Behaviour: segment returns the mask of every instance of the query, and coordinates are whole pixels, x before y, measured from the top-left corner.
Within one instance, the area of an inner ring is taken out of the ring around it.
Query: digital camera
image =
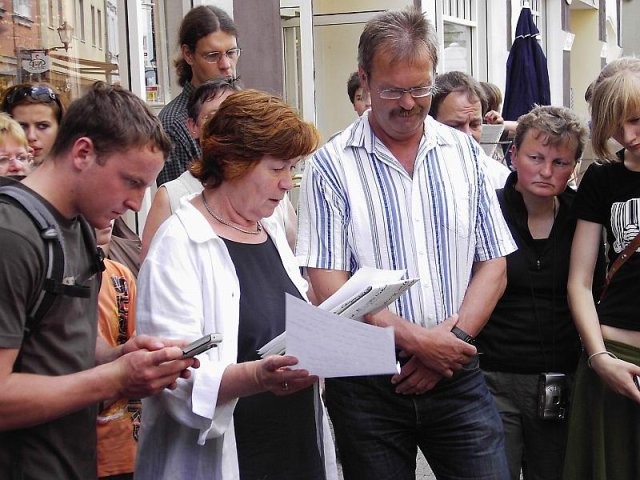
[[[562,373],[541,373],[539,377],[538,386],[538,418],[545,420],[564,420],[567,414],[568,396],[568,388],[566,375]]]

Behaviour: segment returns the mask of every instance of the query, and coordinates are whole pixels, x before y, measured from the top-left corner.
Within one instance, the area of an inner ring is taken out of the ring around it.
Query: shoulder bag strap
[[[615,260],[609,269],[607,273],[605,281],[605,285],[602,291],[600,296],[599,301],[602,301],[605,296],[607,290],[611,280],[624,263],[628,260],[631,256],[640,246],[640,232],[634,238],[621,253],[617,256]]]

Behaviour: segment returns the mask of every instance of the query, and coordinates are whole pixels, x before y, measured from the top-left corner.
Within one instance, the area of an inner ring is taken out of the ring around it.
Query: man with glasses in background
[[[346,282],[352,273],[364,266],[407,271],[407,277],[420,277],[420,281],[388,308],[365,318],[368,323],[393,328],[401,371],[396,375],[326,379],[326,396],[346,479],[415,479],[417,446],[422,450],[438,479],[508,479],[501,421],[479,368],[473,339],[483,327],[506,285],[504,256],[516,249],[493,192],[479,163],[480,147],[463,133],[443,126],[428,116],[438,55],[435,29],[417,8],[381,13],[368,22],[360,38],[358,50],[359,76],[371,95],[371,109],[312,156],[305,169],[300,199],[297,257],[306,268],[315,292],[322,302]]]
[[[192,8],[184,18],[179,29],[179,41],[181,56],[175,63],[179,83],[184,90],[161,110],[159,117],[165,130],[172,141],[172,151],[157,179],[158,186],[176,178],[186,170],[190,162],[201,155],[201,150],[197,142],[191,135],[187,126],[187,103],[195,88],[207,80],[222,77],[230,79],[236,79],[236,65],[241,52],[237,44],[237,28],[230,16],[223,9],[208,5]]]
[[[483,106],[486,100],[483,90],[479,82],[466,73],[458,71],[451,71],[437,76],[434,83],[435,89],[431,100],[430,115],[439,122],[467,134],[480,144],[483,125]],[[503,188],[510,173],[509,169],[481,151],[480,156],[480,161],[484,168],[487,182],[496,189]]]

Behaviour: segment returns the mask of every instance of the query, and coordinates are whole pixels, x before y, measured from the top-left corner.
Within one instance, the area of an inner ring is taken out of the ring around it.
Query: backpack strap
[[[91,276],[97,272],[101,282],[101,273],[105,268],[103,263],[104,255],[101,248],[96,248],[95,232],[84,218],[80,217],[83,239],[86,246],[96,253],[88,274],[79,276],[72,286],[64,281],[65,257],[64,239],[58,223],[47,207],[27,189],[1,181],[0,186],[0,196],[6,197],[12,204],[17,206],[24,211],[37,228],[44,243],[45,262],[46,266],[45,277],[40,291],[35,301],[28,309],[24,332],[23,341],[31,335],[36,329],[53,304],[58,295],[66,295],[90,298],[91,288],[83,285]],[[21,479],[23,475],[22,470],[22,430],[15,430],[10,434],[11,478]],[[22,355],[20,350],[14,364],[13,371],[21,371]]]
[[[26,190],[16,186],[9,185],[0,187],[0,194],[11,198],[14,204],[18,205],[29,217],[37,228],[44,243],[45,260],[46,264],[45,278],[42,288],[35,301],[28,310],[25,328],[25,336],[30,335],[36,325],[52,305],[56,298],[57,284],[62,284],[64,273],[64,248],[62,236],[58,225],[53,216],[45,206]]]
[[[84,241],[92,250],[96,250],[96,254],[91,266],[87,272],[72,281],[64,278],[65,266],[65,245],[63,236],[59,226],[53,215],[45,205],[28,190],[12,185],[5,185],[0,187],[0,195],[8,197],[27,214],[37,228],[44,243],[46,270],[42,288],[35,301],[28,309],[25,327],[25,338],[31,334],[52,306],[58,295],[87,298],[91,295],[91,288],[83,284],[95,274],[104,270],[102,250],[95,247],[95,236],[89,224],[84,219],[80,218]]]

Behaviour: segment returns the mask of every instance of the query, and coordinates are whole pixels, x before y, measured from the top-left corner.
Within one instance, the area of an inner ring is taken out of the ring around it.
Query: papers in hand
[[[402,270],[386,270],[367,267],[362,267],[337,291],[317,308],[342,316],[343,317],[360,321],[365,314],[378,312],[393,302],[417,281],[417,278],[402,280],[406,272]],[[257,351],[263,357],[274,354],[284,354],[286,347],[286,331],[270,341]]]
[[[304,368],[311,374],[326,378],[362,375],[393,374],[398,372],[396,365],[394,335],[392,327],[382,328],[359,322],[348,320],[315,307],[304,301],[287,294],[286,301],[287,323],[287,353],[296,357],[299,363],[293,369]]]
[[[480,140],[480,144],[483,149],[488,156],[492,156],[498,144],[505,126],[501,124],[482,124],[482,131]]]
[[[405,270],[386,270],[367,267],[362,267],[337,291],[317,308],[322,309],[344,317],[361,321],[364,314],[375,313],[393,302],[410,287],[417,282],[418,278],[408,279],[402,279],[406,274]]]

